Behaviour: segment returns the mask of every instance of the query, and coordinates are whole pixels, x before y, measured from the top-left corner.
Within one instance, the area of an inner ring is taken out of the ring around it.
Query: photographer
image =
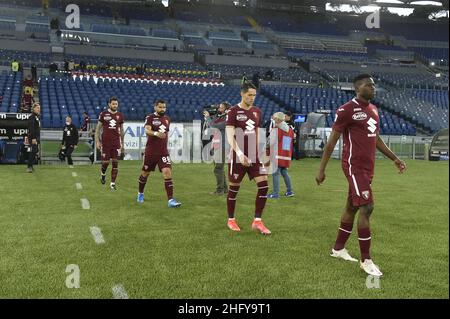
[[[217,129],[214,135],[213,140],[213,150],[220,150],[219,152],[220,156],[216,154],[214,156],[214,173],[216,180],[217,185],[216,190],[210,194],[219,196],[224,195],[228,193],[228,188],[225,174],[224,170],[225,162],[225,146],[226,144],[225,137],[226,115],[231,106],[228,102],[222,102],[217,108],[216,110],[204,110],[203,114],[205,119],[205,123],[211,128]]]
[[[66,126],[65,124],[64,129],[61,147],[61,154],[65,154],[59,158],[64,161],[64,157],[67,157],[68,164],[73,167],[73,161],[71,156],[73,152],[77,147],[78,141],[78,134],[76,126],[72,123],[72,119],[71,116],[67,116],[66,119]]]

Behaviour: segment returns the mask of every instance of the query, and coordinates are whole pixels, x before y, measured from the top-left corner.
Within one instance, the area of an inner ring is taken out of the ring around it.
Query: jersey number
[[[165,156],[167,157],[163,157],[161,158],[162,160],[165,164],[169,164],[169,165],[171,164],[171,160],[169,156]]]

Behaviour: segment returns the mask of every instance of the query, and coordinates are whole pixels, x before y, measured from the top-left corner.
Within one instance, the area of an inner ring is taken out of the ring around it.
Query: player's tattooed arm
[[[229,144],[239,158],[240,163],[244,165],[245,166],[250,166],[250,160],[247,158],[239,147],[237,141],[236,143],[235,134],[235,127],[233,126],[228,125],[227,127],[226,125],[226,137]]]
[[[100,132],[102,129],[102,123],[99,121],[97,124],[95,135],[96,145],[99,150],[101,150],[101,146],[103,145],[101,145],[100,136]]]
[[[145,125],[145,131],[148,136],[154,136],[160,138],[165,138],[166,135],[167,134],[156,131],[153,131],[150,125]]]
[[[403,173],[406,169],[406,163],[398,158],[389,148],[385,143],[381,137],[377,134],[377,139],[376,148],[384,155],[393,161],[399,171],[399,173]]]
[[[327,165],[330,158],[339,139],[341,135],[341,133],[333,129],[328,139],[328,141],[324,149],[320,165],[319,171],[316,177],[316,181],[318,185],[319,185],[324,182],[325,178],[326,178],[325,171]]]

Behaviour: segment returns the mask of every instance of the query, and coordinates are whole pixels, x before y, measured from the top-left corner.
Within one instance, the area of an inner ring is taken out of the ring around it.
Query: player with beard
[[[154,113],[150,114],[146,117],[145,128],[146,135],[148,136],[142,169],[139,179],[139,190],[137,200],[140,204],[144,202],[144,189],[149,175],[151,171],[155,171],[157,165],[163,176],[165,188],[168,200],[168,208],[175,208],[181,206],[181,203],[176,200],[173,196],[173,187],[171,161],[167,146],[168,142],[168,136],[170,125],[170,118],[165,114],[167,109],[165,100],[157,100],[154,105]]]
[[[118,173],[118,159],[124,151],[124,131],[123,127],[124,119],[124,115],[120,112],[118,112],[119,102],[116,97],[110,97],[108,104],[108,109],[100,113],[98,123],[96,129],[96,144],[101,153],[102,160],[101,173],[101,183],[106,184],[106,171],[111,160],[112,164],[110,190],[116,190],[116,180]],[[102,137],[100,141],[100,131],[102,131]]]

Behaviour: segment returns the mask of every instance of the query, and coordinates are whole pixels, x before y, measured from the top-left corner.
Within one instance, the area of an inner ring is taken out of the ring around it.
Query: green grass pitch
[[[174,196],[184,204],[180,209],[168,209],[162,178],[159,172],[150,176],[146,189],[146,203],[136,203],[137,184],[141,163],[136,161],[121,161],[116,193],[99,183],[99,166],[36,166],[35,174],[26,174],[24,166],[0,166],[0,247],[0,298],[112,298],[112,286],[122,283],[130,298],[449,298],[449,259],[448,162],[408,161],[408,172],[399,176],[390,160],[377,160],[374,184],[375,209],[372,218],[372,257],[384,273],[379,289],[367,289],[366,276],[357,264],[334,259],[328,255],[335,238],[347,192],[347,184],[337,160],[330,160],[325,185],[318,187],[313,180],[320,162],[316,158],[294,162],[290,170],[296,197],[268,201],[263,217],[272,234],[267,238],[250,230],[254,206],[256,186],[246,178],[238,196],[237,219],[243,230],[234,234],[226,228],[226,198],[214,198],[208,193],[214,190],[213,166],[206,164],[174,164]],[[77,264],[80,270],[80,289],[66,288],[66,265]],[[90,232],[91,225],[101,228],[106,244],[96,244]],[[356,257],[360,255],[355,232],[350,238],[347,248]],[[82,210],[80,198],[89,199],[91,210]],[[83,188],[77,191],[74,183],[81,183]]]

